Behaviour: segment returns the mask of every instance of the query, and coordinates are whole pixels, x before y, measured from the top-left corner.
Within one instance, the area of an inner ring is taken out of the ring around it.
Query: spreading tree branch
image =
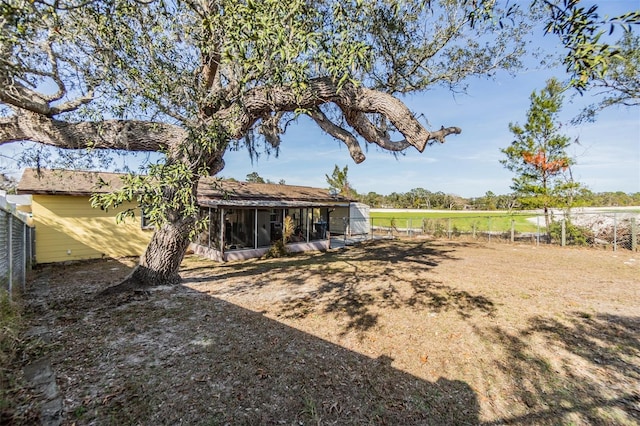
[[[100,122],[86,122],[72,123],[50,118],[46,116],[26,111],[21,112],[8,118],[0,118],[0,145],[12,142],[27,140],[65,149],[115,149],[131,151],[162,151],[168,149],[186,138],[187,132],[182,128],[162,123],[128,120],[108,120]]]
[[[396,141],[391,141],[387,132],[374,125],[363,112],[355,111],[346,110],[344,114],[347,121],[354,129],[370,143],[374,143],[384,149],[394,152],[402,151],[411,146],[406,140]]]
[[[327,117],[318,115],[316,107],[325,104],[333,103],[339,107],[356,132],[370,142],[375,143],[383,148],[398,151],[412,146],[422,153],[430,140],[444,141],[445,137],[451,134],[458,134],[462,131],[456,127],[443,128],[435,132],[431,132],[424,128],[404,103],[390,94],[346,83],[340,89],[331,78],[325,77],[311,80],[304,92],[290,87],[258,88],[248,91],[239,102],[214,114],[215,119],[223,124],[232,138],[240,138],[261,118],[275,112],[303,110],[312,111],[312,119],[331,130],[322,129],[333,136],[340,135],[338,139],[345,140],[337,125],[329,126]],[[368,113],[379,114],[387,118],[404,137],[403,141],[393,142],[385,138],[382,133],[363,115]]]
[[[51,109],[49,103],[46,98],[37,92],[28,88],[21,84],[6,77],[1,79],[0,97],[0,101],[14,107],[30,111],[39,114],[47,116],[50,115]]]
[[[320,109],[316,107],[308,112],[308,114],[316,123],[321,129],[333,137],[345,143],[353,160],[357,163],[360,163],[366,159],[356,138],[352,133],[333,123]]]

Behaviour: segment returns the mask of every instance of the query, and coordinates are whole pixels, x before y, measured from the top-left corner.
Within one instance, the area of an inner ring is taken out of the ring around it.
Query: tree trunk
[[[155,231],[145,253],[140,257],[140,262],[124,280],[118,284],[107,288],[99,294],[103,296],[161,285],[177,285],[181,280],[178,271],[189,244],[189,234],[195,224],[194,218],[183,218],[174,223],[168,222],[159,229]]]
[[[189,186],[193,204],[197,202],[197,191],[200,174],[195,172],[205,167],[211,175],[217,175],[224,167],[224,162],[222,158],[226,150],[226,141],[221,145],[216,152],[202,152],[207,149],[200,144],[198,140],[187,140],[182,142],[181,149],[171,153],[166,163],[167,167],[178,162],[187,163],[191,173],[186,173],[183,180],[163,185],[163,200],[170,206],[165,213],[167,220],[160,228],[155,231],[139,263],[134,269],[121,283],[103,290],[99,295],[106,295],[163,285],[177,285],[181,280],[178,271],[190,242],[191,232],[196,228],[197,218],[191,214],[185,215],[186,204],[183,199],[177,206],[174,199],[177,195],[178,188],[183,189]],[[199,161],[191,162],[183,156],[188,153]]]

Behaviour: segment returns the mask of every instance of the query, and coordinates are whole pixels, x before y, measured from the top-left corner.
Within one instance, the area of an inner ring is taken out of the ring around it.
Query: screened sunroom
[[[199,196],[200,214],[206,224],[203,230],[197,237],[192,245],[193,252],[218,261],[238,260],[262,256],[274,243],[284,238],[285,221],[290,221],[293,232],[285,241],[288,249],[293,252],[328,249],[330,240],[330,214],[336,208],[350,205],[348,199],[330,194],[327,190],[316,188],[275,184],[262,184],[227,181],[201,181],[199,188]]]

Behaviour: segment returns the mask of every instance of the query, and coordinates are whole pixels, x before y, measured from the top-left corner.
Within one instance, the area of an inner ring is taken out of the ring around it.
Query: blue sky
[[[467,197],[480,196],[489,191],[499,194],[509,193],[513,175],[498,162],[505,156],[499,150],[508,146],[513,138],[507,127],[511,121],[524,124],[532,91],[542,89],[550,77],[567,78],[560,67],[553,70],[536,65],[514,77],[500,73],[493,79],[476,79],[471,81],[466,94],[453,94],[447,89],[437,89],[403,99],[417,115],[424,115],[431,129],[452,126],[462,127],[462,134],[450,136],[445,144],[427,147],[423,153],[412,150],[397,158],[371,147],[364,162],[356,165],[342,144],[324,133],[308,120],[301,119],[297,125],[292,125],[283,138],[278,158],[264,156],[252,164],[246,152],[230,152],[225,156],[226,166],[221,175],[243,180],[254,171],[264,178],[277,182],[282,179],[291,184],[327,187],[325,174],[331,174],[335,166],[349,166],[348,177],[353,187],[360,193],[372,191],[382,194],[405,192],[418,187]],[[572,169],[574,178],[595,192],[613,191],[640,192],[640,108],[613,107],[600,113],[596,122],[573,127],[569,123],[583,107],[595,101],[594,95],[574,96],[568,93],[561,117],[564,133],[579,141],[570,151],[577,163]],[[639,0],[611,0],[598,3],[601,15],[611,16],[640,7]],[[539,41],[552,50],[558,39],[551,35],[543,37],[540,30]],[[613,36],[620,37],[619,29]]]
[[[325,134],[309,120],[303,118],[290,126],[282,141],[279,156],[263,156],[252,163],[246,151],[228,152],[225,156],[226,166],[220,175],[244,181],[248,173],[256,172],[264,178],[277,182],[284,179],[287,184],[327,187],[325,174],[331,174],[335,166],[349,166],[348,179],[359,194],[374,191],[380,194],[403,192],[420,187],[433,192],[440,191],[466,197],[481,196],[488,190],[498,194],[509,194],[512,174],[498,162],[505,156],[499,150],[508,146],[513,138],[507,127],[510,122],[525,123],[531,91],[542,89],[549,77],[566,78],[561,69],[550,70],[545,67],[534,65],[514,77],[499,73],[494,79],[475,79],[470,81],[466,94],[453,94],[447,89],[436,89],[403,99],[414,112],[428,122],[428,128],[437,129],[441,126],[457,126],[462,128],[462,134],[449,136],[446,143],[428,146],[422,154],[413,149],[396,158],[374,147],[365,152],[367,158],[362,164],[354,164],[343,144]],[[640,108],[613,107],[600,113],[596,122],[573,127],[568,123],[586,105],[594,102],[593,95],[575,96],[568,94],[562,116],[564,133],[579,141],[570,151],[578,163],[573,168],[574,178],[596,192],[611,191],[640,192]],[[599,3],[600,13],[612,15],[640,7],[640,0],[614,0]],[[554,48],[557,39],[551,35],[543,38],[541,30],[538,36],[546,48]],[[0,148],[0,154],[12,156],[22,147],[6,145]]]
[[[499,150],[508,146],[513,138],[507,127],[510,122],[524,123],[530,102],[529,97],[533,90],[541,90],[552,73],[546,70],[525,72],[514,77],[506,76],[493,80],[476,80],[471,83],[467,94],[453,95],[449,90],[439,89],[405,99],[410,108],[418,114],[423,114],[432,128],[437,129],[442,125],[462,127],[462,134],[449,136],[445,144],[428,146],[422,154],[413,149],[397,158],[371,147],[364,162],[356,165],[350,158],[347,149],[307,120],[291,126],[283,138],[278,158],[264,156],[252,164],[246,151],[230,152],[225,156],[226,166],[221,175],[244,181],[247,174],[255,171],[262,177],[276,182],[283,178],[288,184],[327,187],[325,174],[331,174],[336,163],[339,167],[349,166],[348,177],[353,187],[360,193],[374,191],[380,194],[395,192],[406,192],[413,188],[421,187],[433,192],[441,191],[466,197],[479,196],[490,190],[497,194],[509,194],[512,174],[498,162],[505,156]],[[592,96],[574,97],[567,95],[562,115],[564,133],[580,141],[569,150],[578,163],[573,169],[574,178],[596,192],[611,191],[640,192],[640,108],[615,107],[601,113],[596,122],[572,127],[568,122],[580,111],[580,107],[593,102]]]

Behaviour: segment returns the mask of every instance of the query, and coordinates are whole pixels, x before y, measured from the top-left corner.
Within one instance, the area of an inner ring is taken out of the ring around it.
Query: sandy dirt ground
[[[324,253],[303,254],[285,258],[216,264],[191,255],[182,264],[183,285],[97,299],[96,293],[126,275],[132,265],[130,261],[100,261],[40,268],[35,279],[49,282],[52,342],[47,348],[63,398],[63,424],[347,425],[544,424],[607,424],[634,425],[640,423],[640,257],[638,253],[521,245],[419,240],[375,241]]]

